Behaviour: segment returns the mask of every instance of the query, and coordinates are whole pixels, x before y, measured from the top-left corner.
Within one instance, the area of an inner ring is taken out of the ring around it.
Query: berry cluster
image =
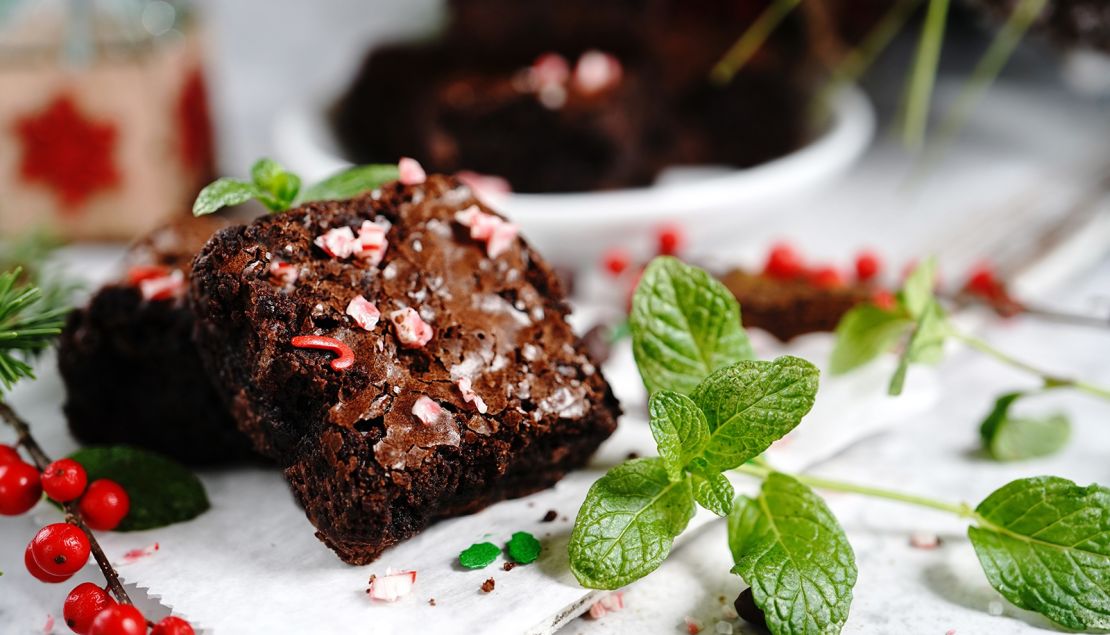
[[[819,288],[835,288],[846,285],[847,277],[835,267],[826,265],[814,266],[807,265],[794,247],[786,243],[777,243],[771,248],[764,266],[763,275],[771,278],[783,280],[804,280]],[[869,283],[875,281],[882,271],[882,262],[879,256],[872,251],[864,250],[857,254],[854,264],[855,280],[861,283]]]
[[[43,583],[59,583],[66,581],[86,565],[94,546],[90,530],[109,531],[116,528],[129,512],[130,502],[126,491],[115,481],[100,479],[89,483],[84,466],[71,459],[61,459],[48,464],[42,471],[23,460],[16,448],[0,444],[0,515],[14,516],[28,512],[44,495],[66,507],[68,521],[47,525],[38,531],[25,550],[24,563],[29,573]],[[149,626],[149,635],[191,635],[194,631],[188,623],[176,617],[169,617],[151,626],[123,593],[117,602],[106,589],[91,583],[81,583],[70,592],[63,605],[63,617],[71,630],[80,635],[147,635]],[[48,461],[40,453],[31,452],[43,465]]]

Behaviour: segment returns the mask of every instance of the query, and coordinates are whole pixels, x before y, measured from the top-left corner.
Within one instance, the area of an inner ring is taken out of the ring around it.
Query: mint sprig
[[[1070,423],[1065,414],[1055,413],[1041,417],[1027,416],[1016,417],[1011,414],[1011,410],[1017,400],[1031,394],[1027,392],[1012,392],[999,397],[990,412],[980,425],[980,434],[984,448],[992,458],[1001,461],[1015,461],[1050,455],[1061,449],[1068,441],[1070,434]]]
[[[728,519],[730,548],[737,572],[752,588],[752,595],[775,635],[839,632],[848,618],[857,572],[852,548],[837,520],[813,488],[856,493],[952,513],[971,522],[969,535],[991,584],[1016,605],[1033,610],[1069,628],[1110,629],[1110,490],[1097,486],[1082,488],[1064,479],[1045,477],[1015,481],[992,494],[977,508],[874,487],[774,471],[758,455],[800,423],[813,404],[818,385],[818,370],[806,361],[786,356],[769,362],[741,358],[714,368],[718,354],[751,356],[741,329],[738,336],[694,305],[719,301],[714,283],[704,272],[669,259],[655,260],[633,299],[640,312],[630,324],[642,376],[649,387],[649,423],[660,457],[629,460],[613,468],[591,487],[575,521],[568,548],[571,570],[583,586],[613,590],[649,574],[662,564],[699,505]],[[905,364],[936,359],[950,328],[933,292],[929,268],[909,280],[900,297],[896,317],[905,332]],[[763,480],[758,497],[736,496],[725,472],[731,470]],[[999,434],[1006,434],[1013,397],[1000,403]],[[731,297],[715,305],[724,315],[739,317],[739,308]],[[857,349],[844,358],[854,363],[864,356]],[[889,324],[873,315],[859,323]],[[877,355],[882,350],[869,340],[863,345]],[[1056,379],[1048,387],[1078,385]]]
[[[251,180],[245,180],[225,177],[219,179],[202,189],[193,205],[194,217],[213,213],[225,207],[241,204],[252,199],[257,199],[272,212],[280,212],[310,201],[346,199],[376,188],[399,177],[396,165],[368,165],[349,168],[303,190],[301,178],[271,159],[264,158],[257,161],[251,168]]]

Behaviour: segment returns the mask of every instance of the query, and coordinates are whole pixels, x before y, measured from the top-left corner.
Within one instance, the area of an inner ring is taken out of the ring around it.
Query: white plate
[[[491,198],[490,202],[520,225],[525,236],[554,264],[573,267],[594,264],[606,248],[620,244],[641,252],[653,245],[652,235],[661,224],[680,223],[691,240],[703,245],[721,241],[747,222],[840,176],[860,157],[872,138],[876,120],[870,103],[860,90],[848,87],[833,100],[831,124],[826,131],[805,146],[789,154],[751,168],[677,168],[666,171],[656,184],[648,187],[598,192],[538,194],[510,194]],[[351,165],[341,155],[321,107],[302,106],[282,112],[275,121],[274,142],[278,160],[312,182]]]

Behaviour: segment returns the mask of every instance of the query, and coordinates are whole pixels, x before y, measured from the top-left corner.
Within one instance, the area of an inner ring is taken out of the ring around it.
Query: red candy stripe
[[[294,336],[290,343],[297,348],[325,350],[336,353],[337,357],[331,361],[332,370],[341,371],[353,365],[355,359],[354,354],[349,346],[335,338],[324,336]]]

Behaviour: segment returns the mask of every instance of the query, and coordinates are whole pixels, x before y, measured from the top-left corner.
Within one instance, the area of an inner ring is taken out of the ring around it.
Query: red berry
[[[844,281],[843,277],[838,270],[830,266],[818,268],[810,272],[808,277],[811,284],[822,289],[827,289],[839,287],[844,285]]]
[[[666,225],[658,229],[657,234],[657,253],[660,255],[676,255],[683,246],[685,241],[682,229],[676,225]]]
[[[0,465],[4,465],[15,462],[22,462],[22,459],[16,449],[8,445],[0,444]]]
[[[971,273],[965,285],[965,289],[969,292],[986,297],[990,297],[996,294],[1001,287],[989,265],[983,264],[979,264]]]
[[[75,460],[66,458],[55,461],[49,465],[42,475],[42,488],[48,496],[58,502],[68,502],[77,498],[82,494],[87,483],[87,476],[83,467]]]
[[[29,543],[25,550],[24,563],[29,573],[38,580],[48,583],[59,583],[68,580],[73,575],[54,575],[49,573],[44,570],[35,562],[31,549],[31,545]]]
[[[875,278],[879,273],[882,267],[881,261],[878,255],[870,251],[862,251],[857,255],[855,263],[856,273],[857,279],[862,282],[866,282]]]
[[[151,631],[149,635],[194,635],[194,630],[188,622],[180,618],[174,616],[170,616],[165,618],[156,624]]]
[[[139,610],[128,604],[112,604],[97,615],[94,619],[88,632],[89,635],[145,635],[147,631],[145,619]]]
[[[106,479],[99,479],[89,484],[87,489],[79,504],[80,513],[90,528],[102,531],[109,531],[115,529],[126,516],[130,507],[130,500],[125,490],[116,482]]]
[[[45,571],[53,575],[71,575],[83,567],[88,562],[90,547],[88,537],[82,529],[67,523],[55,523],[41,528],[30,543],[31,552],[35,562]]]
[[[92,623],[99,613],[115,603],[114,599],[110,596],[106,590],[90,582],[85,582],[72,589],[63,604],[63,617],[67,625],[71,630],[80,635],[86,635],[89,631]]]
[[[630,262],[630,256],[626,250],[619,248],[613,248],[608,250],[603,254],[602,263],[605,270],[614,276],[618,276],[626,270]]]
[[[35,467],[22,461],[0,465],[0,515],[14,516],[22,514],[28,511],[41,499],[42,489],[40,474]]]
[[[800,257],[791,245],[784,243],[778,243],[771,248],[764,269],[764,275],[773,278],[786,280],[796,278],[804,272],[804,266]]]

